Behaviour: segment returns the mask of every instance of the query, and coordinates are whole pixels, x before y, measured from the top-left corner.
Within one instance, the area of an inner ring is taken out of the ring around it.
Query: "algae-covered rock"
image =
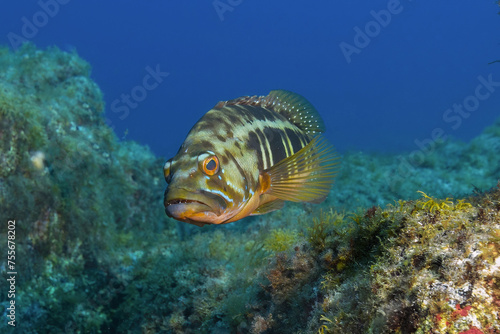
[[[122,234],[131,233],[140,241],[143,227],[148,226],[147,231],[159,231],[165,218],[162,208],[162,180],[159,171],[162,163],[145,148],[133,143],[119,143],[111,129],[105,124],[103,114],[104,106],[100,90],[90,78],[90,66],[76,55],[62,52],[55,48],[43,52],[30,45],[26,45],[14,54],[5,49],[0,49],[0,193],[2,249],[6,251],[7,220],[15,220],[15,236],[16,306],[17,330],[32,330],[38,332],[98,331],[111,320],[106,310],[113,296],[106,296],[116,289],[110,285],[120,267],[112,265],[119,260],[114,253],[123,251]],[[1,280],[0,291],[6,291],[7,281]],[[4,305],[9,305],[4,292],[0,298]],[[6,255],[2,259],[2,268],[7,268]],[[0,321],[0,328],[6,328],[6,321]]]
[[[352,243],[347,251],[347,263],[341,268],[331,266],[322,279],[323,293],[321,309],[316,309],[317,323],[309,325],[309,329],[323,326],[323,333],[347,332],[352,333],[493,333],[500,329],[500,217],[500,188],[495,188],[490,192],[464,200],[438,200],[427,195],[415,201],[401,201],[383,209],[374,207],[356,220],[351,237]]]
[[[496,185],[500,177],[500,120],[468,144],[456,141],[432,142],[426,151],[395,156],[352,152],[344,154],[341,172],[327,201],[320,205],[291,204],[271,214],[246,219],[226,226],[188,227],[184,239],[177,236],[174,222],[166,218],[163,209],[162,159],[156,158],[148,149],[132,142],[120,142],[104,122],[102,93],[89,76],[91,67],[77,56],[52,49],[41,51],[27,44],[15,53],[0,48],[0,228],[1,248],[7,250],[8,222],[15,220],[15,266],[15,298],[2,293],[0,303],[6,308],[15,300],[16,329],[4,321],[0,322],[0,332],[47,333],[444,333],[497,333],[500,329],[500,189]],[[11,290],[11,283],[0,280],[0,291]],[[6,272],[9,264],[5,255],[0,263]]]

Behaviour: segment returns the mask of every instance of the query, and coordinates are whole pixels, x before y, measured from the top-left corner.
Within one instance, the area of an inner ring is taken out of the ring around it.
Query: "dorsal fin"
[[[286,117],[288,119],[307,134],[313,137],[325,131],[325,125],[320,115],[310,102],[300,95],[286,90],[273,90],[268,94],[267,98],[272,105],[272,109]]]
[[[227,101],[220,101],[213,109],[219,109],[228,105],[247,105],[260,106],[264,108],[270,109],[281,114],[312,138],[325,131],[325,126],[323,121],[319,114],[312,104],[299,94],[284,90],[273,90],[266,96],[245,96],[235,99]]]

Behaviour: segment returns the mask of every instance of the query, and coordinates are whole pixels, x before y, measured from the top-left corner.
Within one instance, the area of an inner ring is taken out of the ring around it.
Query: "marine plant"
[[[273,253],[281,252],[289,249],[292,245],[296,243],[298,238],[297,231],[293,230],[276,229],[271,231],[269,235],[264,241],[264,248],[269,251]]]
[[[432,213],[438,210],[442,210],[449,209],[453,204],[452,200],[449,198],[447,198],[443,200],[439,200],[431,197],[421,191],[417,191],[423,196],[423,200],[417,201],[416,208],[416,209],[423,210],[427,210]]]

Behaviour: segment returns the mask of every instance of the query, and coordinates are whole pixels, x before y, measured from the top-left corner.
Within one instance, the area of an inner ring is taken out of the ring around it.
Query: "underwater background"
[[[0,269],[1,333],[496,333],[500,331],[500,38],[500,8],[495,1],[371,1],[305,2],[225,0],[198,2],[123,1],[118,4],[98,1],[45,0],[10,3],[0,13]],[[193,123],[218,102],[246,95],[266,95],[271,89],[287,89],[305,96],[317,109],[328,127],[326,135],[342,156],[342,167],[328,199],[320,205],[287,203],[283,210],[221,226],[194,227],[170,219],[164,214],[163,195],[166,185],[162,173],[163,163],[175,154]]]

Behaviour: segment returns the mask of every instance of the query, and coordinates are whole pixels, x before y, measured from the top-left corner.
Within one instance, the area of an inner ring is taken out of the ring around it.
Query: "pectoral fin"
[[[284,204],[283,200],[276,199],[269,202],[265,203],[261,205],[250,214],[252,215],[259,215],[268,213],[282,208]],[[263,195],[261,196],[265,196],[267,195]]]
[[[339,160],[335,153],[333,146],[321,135],[316,137],[307,145],[290,157],[286,158],[262,173],[260,180],[265,181],[266,185],[264,193],[274,196],[279,199],[288,201],[301,202],[309,202],[318,203],[323,201],[328,194],[333,184],[335,176],[338,170]]]

